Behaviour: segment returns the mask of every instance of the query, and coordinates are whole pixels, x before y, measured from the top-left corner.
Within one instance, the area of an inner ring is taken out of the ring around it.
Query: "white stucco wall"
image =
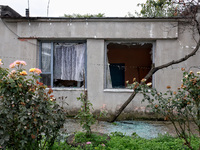
[[[35,66],[39,66],[37,65],[38,57],[37,59],[37,54],[39,47],[38,43],[36,39],[27,39],[26,41],[22,41],[18,39],[19,37],[17,34],[17,23],[7,23],[0,20],[0,56],[4,63],[4,66],[7,67],[13,62],[16,60],[22,60],[26,61],[28,65],[27,66],[26,68],[29,68]]]
[[[60,40],[64,41],[71,40],[86,40],[87,46],[87,84],[88,98],[92,103],[95,110],[99,110],[103,104],[106,104],[106,109],[112,114],[124,103],[131,94],[131,90],[125,89],[117,90],[105,89],[105,42],[110,40],[115,41],[150,41],[154,43],[153,57],[155,65],[158,66],[163,64],[172,60],[178,59],[189,53],[195,45],[191,30],[186,30],[182,31],[181,26],[176,19],[146,19],[114,18],[110,19],[106,18],[102,19],[70,19],[36,18],[24,19],[3,19],[4,23],[0,19],[0,57],[4,62],[5,66],[18,59],[26,61],[28,65],[27,68],[38,67],[39,61],[39,45],[38,41],[43,40]],[[171,85],[175,89],[180,85],[181,75],[181,67],[186,67],[197,66],[200,62],[199,57],[200,55],[198,51],[197,55],[182,63],[158,71],[154,76],[154,86],[160,90],[164,90],[167,85]],[[84,89],[54,88],[54,94],[58,102],[63,105],[72,116],[80,107],[80,103],[76,99]],[[127,114],[131,112],[145,117],[145,109],[146,103],[141,103],[141,95],[137,95],[134,99],[124,111]]]

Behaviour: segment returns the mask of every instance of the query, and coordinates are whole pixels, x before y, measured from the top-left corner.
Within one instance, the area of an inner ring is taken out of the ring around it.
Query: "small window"
[[[134,77],[139,82],[145,77],[150,70],[151,69],[152,61],[152,50],[153,44],[151,43],[142,43],[144,44],[138,43],[130,43],[114,42],[110,42],[108,43],[107,44],[107,50],[106,61],[107,65],[106,70],[106,88],[126,88],[127,86],[126,81],[129,81],[129,83],[132,83]],[[150,79],[146,82],[151,82],[152,79]]]
[[[84,42],[75,43],[75,42],[71,43],[53,42],[47,43],[42,41],[41,45],[41,49],[40,64],[42,72],[41,77],[41,81],[48,86],[55,87],[83,87],[83,83],[85,79],[85,70],[86,45]]]

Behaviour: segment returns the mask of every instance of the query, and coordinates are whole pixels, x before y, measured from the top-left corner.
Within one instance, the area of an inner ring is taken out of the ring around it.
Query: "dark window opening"
[[[58,80],[54,80],[54,87],[83,87],[83,81],[78,81],[70,80],[66,80],[56,79]]]
[[[112,63],[108,66],[110,67],[110,72],[112,83],[112,87],[115,88],[124,88],[125,86],[125,68],[124,70],[125,64],[123,63]]]
[[[108,65],[107,70],[107,88],[122,88],[127,87],[126,81],[129,81],[129,83],[133,83],[133,78],[136,78],[136,81],[139,82],[145,77],[150,70],[151,69],[152,61],[152,47],[153,47],[152,43],[142,43],[144,44],[136,43],[109,43],[107,46],[107,61]],[[151,79],[150,79],[146,82],[150,82],[153,80]]]

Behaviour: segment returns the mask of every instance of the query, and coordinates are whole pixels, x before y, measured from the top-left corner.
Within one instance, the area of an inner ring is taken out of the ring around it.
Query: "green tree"
[[[187,16],[196,13],[197,9],[198,1],[196,0],[147,0],[146,3],[138,3],[137,7],[138,6],[141,6],[141,10],[140,12],[136,12],[135,11],[136,15],[143,17],[165,17],[182,16]]]
[[[77,14],[71,14],[73,15],[69,14],[64,14],[64,17],[71,18],[100,18],[105,17],[105,14],[103,13],[100,13],[96,14],[83,14],[85,15]]]
[[[176,12],[178,4],[174,2],[173,2],[170,0],[147,0],[146,3],[140,3],[136,6],[141,6],[141,8],[142,8],[140,12],[136,12],[136,13],[138,16],[147,17],[170,17],[176,15]]]

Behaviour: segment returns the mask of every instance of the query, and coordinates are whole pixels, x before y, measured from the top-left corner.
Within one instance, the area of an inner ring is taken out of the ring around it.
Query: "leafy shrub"
[[[9,70],[1,67],[2,63],[1,59],[0,61],[0,123],[0,146],[4,148],[13,149],[42,149],[45,147],[51,147],[59,133],[59,129],[63,126],[65,118],[63,109],[56,104],[55,100],[51,94],[53,92],[51,88],[47,91],[46,88],[48,88],[38,81],[41,70],[36,68],[32,68],[29,70],[31,73],[29,77],[26,72],[23,68],[27,63],[23,61],[16,61],[10,65],[10,68],[17,69],[10,71]]]
[[[92,133],[90,137],[88,137],[87,138],[86,133],[82,132],[77,132],[75,135],[75,142],[78,143],[86,143],[86,145],[93,144],[93,146],[97,146],[106,142],[107,138],[108,138],[107,135],[95,133]]]
[[[82,127],[84,131],[85,129],[86,133],[85,135],[87,138],[91,136],[92,133],[91,128],[92,125],[95,124],[95,123],[98,118],[99,117],[108,115],[107,114],[107,112],[105,110],[106,105],[104,103],[103,106],[101,109],[100,113],[98,117],[92,114],[91,109],[93,109],[93,105],[92,104],[87,98],[87,91],[84,90],[84,94],[82,93],[81,92],[80,97],[77,97],[77,100],[82,102],[80,103],[82,103],[81,108],[78,112],[78,114],[74,117],[80,119],[80,124]]]
[[[111,132],[111,135],[114,136],[124,137],[125,136],[122,132],[118,132],[114,131],[116,132]]]
[[[180,138],[184,140],[184,145],[188,146],[188,148],[193,149],[194,149],[191,143],[192,139],[192,137],[196,134],[192,132],[192,128],[196,128],[198,132],[199,136],[200,134],[200,72],[199,72],[195,75],[192,71],[188,72],[186,72],[184,68],[182,68],[183,74],[182,85],[176,91],[172,91],[170,86],[167,86],[167,91],[164,93],[158,91],[154,88],[150,88],[151,84],[152,83],[143,84],[145,81],[141,84],[137,83],[133,83],[134,88],[137,92],[141,92],[144,96],[144,100],[142,101],[146,100],[150,103],[148,107],[152,108],[153,112],[163,115],[164,119],[164,120],[168,120],[172,122],[175,128],[177,134]],[[191,126],[193,122],[194,126]],[[199,149],[200,147],[200,142],[199,144]]]
[[[80,123],[82,127],[86,132],[86,136],[89,137],[90,137],[92,133],[91,132],[91,125],[92,125],[96,122],[96,118],[95,117],[90,111],[91,107],[93,110],[92,106],[92,102],[91,104],[90,102],[87,98],[87,93],[85,90],[84,94],[81,93],[80,97],[77,98],[78,101],[82,101],[80,102],[82,103],[81,108],[78,113],[75,117],[76,118],[80,119]]]
[[[84,148],[84,149],[91,150],[89,149],[93,150],[93,147],[99,145],[101,150],[102,149],[103,149],[105,145],[104,144],[108,139],[109,137],[106,135],[99,133],[95,133],[91,132],[91,127],[96,121],[97,117],[95,116],[91,113],[91,109],[93,109],[92,104],[87,98],[87,93],[84,89],[84,94],[82,93],[79,95],[81,96],[76,99],[79,101],[81,101],[82,105],[81,104],[81,108],[78,113],[75,117],[76,118],[80,119],[80,124],[82,127],[86,132],[79,132],[75,133],[74,137],[75,141],[73,142],[85,145]],[[102,113],[101,111],[100,115],[105,114],[104,112]],[[97,147],[94,148],[97,149]],[[78,148],[80,148],[79,146]]]
[[[106,145],[106,149],[113,150],[122,150],[126,149],[127,150],[169,150],[169,149],[173,150],[177,150],[188,149],[187,147],[183,145],[183,141],[181,139],[173,137],[167,134],[165,135],[160,135],[156,138],[150,139],[146,139],[139,137],[135,138],[135,137],[126,136],[122,136],[120,132],[118,135],[116,131],[115,134],[110,136],[111,138],[111,139]],[[193,138],[192,143],[197,143],[197,139]],[[119,135],[121,136],[118,136]]]
[[[138,14],[138,12],[135,13],[139,16],[146,17],[173,17],[177,11],[177,4],[176,4],[170,0],[171,1],[163,0],[148,0],[144,3],[138,3],[137,6],[141,6],[141,10]]]
[[[156,138],[150,139],[146,139],[139,137],[136,138],[134,137],[122,135],[122,133],[113,132],[110,136],[111,139],[104,144],[96,144],[93,142],[89,143],[84,147],[78,146],[80,147],[71,147],[64,142],[58,143],[57,142],[55,143],[53,148],[57,150],[66,150],[64,149],[71,150],[118,150],[184,150],[182,149],[186,150],[190,149],[185,146],[187,145],[183,145],[184,141],[178,138],[170,136],[169,134],[161,135],[160,135]],[[198,149],[199,139],[196,137],[192,137],[191,144],[195,150],[197,150]]]

